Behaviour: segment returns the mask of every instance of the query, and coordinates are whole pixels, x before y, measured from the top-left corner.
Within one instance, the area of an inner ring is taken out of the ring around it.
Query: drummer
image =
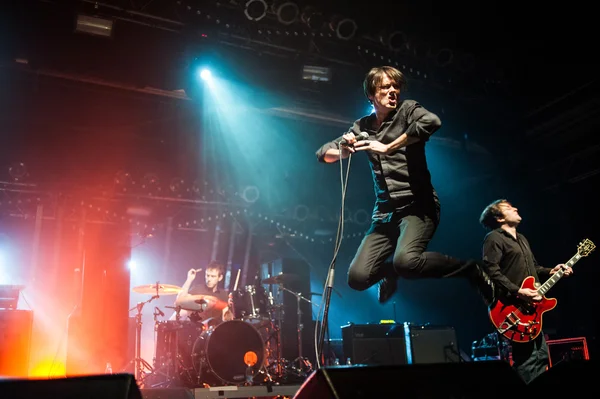
[[[179,311],[179,320],[197,320],[202,321],[207,327],[219,325],[222,321],[233,320],[233,314],[229,305],[231,305],[230,301],[226,292],[219,289],[219,283],[223,280],[224,274],[224,266],[216,261],[212,261],[206,266],[204,275],[205,279],[204,283],[196,284],[192,285],[196,278],[196,276],[201,269],[190,269],[187,274],[187,278],[176,298],[175,307],[182,307]],[[172,320],[177,320],[177,311],[169,318]],[[189,306],[190,302],[194,305],[192,309],[184,309]]]

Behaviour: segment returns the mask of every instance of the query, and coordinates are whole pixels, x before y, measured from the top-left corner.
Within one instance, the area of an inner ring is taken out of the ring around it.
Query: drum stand
[[[303,328],[302,317],[302,312],[300,306],[301,300],[304,300],[312,305],[312,301],[304,297],[300,293],[296,293],[284,287],[281,283],[279,286],[280,289],[288,292],[296,297],[297,303],[297,337],[298,357],[291,364],[298,364],[298,372],[306,377],[312,370],[312,365],[308,359],[303,356],[302,345],[302,332]]]

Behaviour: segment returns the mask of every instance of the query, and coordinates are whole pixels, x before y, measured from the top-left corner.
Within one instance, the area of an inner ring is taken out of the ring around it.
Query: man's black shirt
[[[508,232],[501,228],[497,228],[486,235],[484,239],[483,250],[483,258],[488,268],[488,275],[499,289],[501,295],[515,295],[526,277],[533,276],[538,283],[541,278],[547,279],[552,269],[543,267],[538,264],[533,254],[530,246],[526,238],[522,234],[518,233],[516,239]]]

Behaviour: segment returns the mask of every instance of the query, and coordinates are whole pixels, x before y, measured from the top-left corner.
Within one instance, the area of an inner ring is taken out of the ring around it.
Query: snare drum
[[[199,381],[212,385],[221,383],[240,384],[259,378],[264,367],[266,357],[265,345],[262,337],[258,330],[250,324],[240,320],[231,320],[223,323],[203,333],[196,341],[192,350],[192,362]]]

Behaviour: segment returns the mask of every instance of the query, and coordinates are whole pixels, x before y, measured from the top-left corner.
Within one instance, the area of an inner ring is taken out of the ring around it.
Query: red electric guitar
[[[548,291],[564,274],[564,270],[560,270],[555,273],[543,284],[536,283],[533,277],[527,277],[521,285],[521,288],[537,289],[538,293],[542,296],[542,301],[531,303],[516,299],[503,301],[499,299],[490,307],[489,315],[492,322],[500,334],[512,341],[522,343],[532,341],[538,336],[542,329],[542,315],[547,311],[552,310],[556,305],[558,301],[554,298],[546,298],[545,295]],[[571,267],[579,260],[589,255],[595,248],[595,244],[587,238],[578,245],[577,253],[565,265]]]

